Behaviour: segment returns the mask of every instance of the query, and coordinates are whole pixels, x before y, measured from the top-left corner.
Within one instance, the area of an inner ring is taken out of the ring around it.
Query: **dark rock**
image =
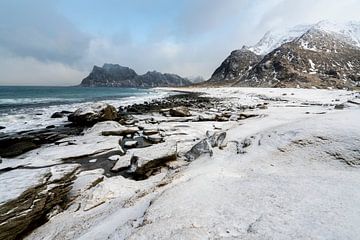
[[[1,126],[0,125],[0,130],[5,129],[7,127]]]
[[[47,128],[15,133],[10,133],[4,134],[0,136],[0,157],[14,157],[33,149],[39,147],[43,144],[47,144],[55,142],[61,139],[69,136],[81,134],[82,128],[72,127],[59,126],[54,128]]]
[[[14,199],[9,199],[5,201],[0,201],[0,239],[8,240],[19,239],[23,238],[22,233],[31,231],[34,227],[47,220],[47,216],[55,206],[58,206],[65,209],[68,202],[67,195],[71,189],[71,185],[75,177],[75,173],[79,165],[73,164],[65,168],[60,166],[63,170],[59,170],[59,176],[52,175],[52,171],[56,173],[58,167],[53,167],[52,170],[48,169],[15,170],[4,173],[3,177],[8,174],[12,177],[13,181],[17,182],[17,176],[22,180],[23,174],[28,174],[27,171],[38,171],[39,173],[35,175],[37,179],[28,179],[34,182],[28,189],[24,189],[24,192],[18,195],[14,195]],[[17,170],[18,175],[12,173]],[[2,190],[6,189],[6,185]]]
[[[63,113],[59,112],[56,112],[52,114],[51,117],[52,118],[63,118],[65,115]]]
[[[343,104],[339,104],[335,105],[334,109],[339,110],[343,110],[345,107],[345,105]]]
[[[226,132],[216,132],[212,134],[211,133],[209,130],[206,134],[208,138],[209,142],[212,148],[213,147],[218,147],[222,145],[226,137]]]
[[[80,108],[73,113],[68,116],[68,120],[79,126],[91,126],[98,122],[111,120],[115,120],[118,118],[118,114],[115,107],[105,103],[96,103],[91,105],[84,108]]]
[[[170,115],[173,117],[187,117],[191,116],[191,114],[188,108],[183,106],[179,106],[181,107],[177,107],[170,109]]]
[[[203,139],[191,148],[192,149],[185,154],[185,159],[186,157],[187,161],[193,161],[200,157],[203,154],[209,153],[211,157],[213,153],[211,147],[207,139]]]

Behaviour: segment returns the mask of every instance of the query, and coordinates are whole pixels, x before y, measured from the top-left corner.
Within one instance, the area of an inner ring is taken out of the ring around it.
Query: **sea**
[[[96,102],[105,102],[111,104],[116,107],[125,106],[136,103],[141,103],[145,101],[151,101],[152,99],[161,98],[171,94],[170,92],[156,89],[117,88],[101,87],[88,88],[82,87],[60,87],[38,86],[0,86],[0,126],[4,127],[0,132],[15,132],[43,128],[50,125],[60,125],[66,123],[67,119],[66,117],[58,119],[52,119],[51,116],[54,112],[66,110],[67,111],[74,111],[82,106]]]

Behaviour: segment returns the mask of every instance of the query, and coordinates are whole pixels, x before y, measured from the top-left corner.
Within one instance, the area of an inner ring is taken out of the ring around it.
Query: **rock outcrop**
[[[150,71],[143,75],[138,75],[133,69],[126,67],[121,66],[117,64],[104,64],[103,67],[94,66],[92,72],[81,82],[80,86],[89,87],[139,87],[143,88],[156,87],[170,87],[192,85],[191,81],[174,74],[162,73],[154,71]]]
[[[48,168],[32,169],[19,169],[0,174],[0,190],[1,194],[0,199],[0,239],[7,240],[17,239],[21,234],[43,221],[46,221],[48,215],[56,205],[61,209],[66,206],[67,200],[67,195],[71,188],[71,184],[75,177],[75,171],[79,166],[75,164],[70,165],[65,165]],[[15,181],[17,185],[10,184]]]
[[[233,51],[215,71],[208,82],[213,83],[218,83],[220,84],[233,83],[234,80],[243,77],[245,73],[255,65],[261,61],[261,56],[256,54],[249,50],[245,47],[241,48],[243,49]]]
[[[100,102],[81,108],[77,109],[76,111],[68,116],[68,120],[79,126],[91,126],[98,122],[115,120],[118,118],[118,114],[116,108],[111,105],[104,103],[100,103]]]

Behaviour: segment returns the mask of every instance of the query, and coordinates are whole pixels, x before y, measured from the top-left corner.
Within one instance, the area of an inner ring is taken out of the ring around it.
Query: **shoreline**
[[[14,158],[2,158],[0,179],[3,183],[0,190],[7,193],[0,201],[0,217],[7,219],[1,231],[8,236],[27,231],[26,239],[68,239],[95,236],[99,239],[117,236],[132,239],[160,236],[164,238],[175,237],[174,232],[190,238],[196,236],[215,238],[226,237],[244,238],[250,229],[258,229],[251,234],[265,231],[269,225],[279,229],[278,237],[286,237],[287,232],[281,230],[281,221],[296,221],[290,227],[292,232],[307,232],[307,227],[300,225],[301,221],[308,221],[308,209],[325,223],[316,228],[323,233],[332,228],[345,234],[351,233],[335,227],[344,223],[343,219],[328,221],[327,209],[331,209],[336,213],[352,211],[358,198],[342,198],[339,190],[346,194],[360,194],[346,186],[360,182],[360,173],[354,169],[360,164],[356,150],[360,138],[356,120],[360,115],[360,94],[351,91],[303,89],[201,88],[181,89],[181,93],[170,97],[125,107],[120,109],[121,121],[100,122],[84,130],[81,134],[69,136],[30,151]],[[19,218],[26,209],[29,221],[36,222],[39,215],[49,220],[35,229]],[[31,192],[34,202],[46,202],[45,207],[25,208],[14,208],[13,203],[23,207],[29,199],[25,193]],[[320,201],[314,205],[301,201],[300,196],[308,196],[312,199],[318,199],[321,189],[327,189]],[[278,205],[295,215],[280,215]],[[261,226],[252,224],[262,213]],[[338,210],[333,207],[335,203],[344,204]],[[261,214],[258,204],[267,206]],[[15,209],[11,215],[3,215],[10,209]],[[242,228],[229,228],[231,222]],[[327,184],[335,184],[336,188],[328,189]],[[20,229],[11,228],[14,221]],[[55,194],[56,198],[46,198],[50,194]],[[202,218],[200,213],[205,214],[209,218]],[[354,216],[353,223],[360,220]],[[309,191],[310,186],[317,191]],[[193,224],[201,227],[191,228]],[[277,224],[270,224],[277,219]]]

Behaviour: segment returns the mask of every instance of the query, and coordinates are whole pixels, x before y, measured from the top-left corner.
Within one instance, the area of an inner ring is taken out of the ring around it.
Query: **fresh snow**
[[[256,54],[261,55],[265,55],[269,53],[283,44],[290,42],[300,37],[307,32],[311,30],[319,30],[328,33],[332,34],[343,41],[353,46],[360,47],[360,22],[353,21],[347,22],[341,22],[321,21],[317,23],[310,25],[299,25],[294,27],[283,29],[275,29],[266,33],[262,39],[256,44],[253,46],[247,48]],[[319,51],[316,47],[309,47],[307,42],[301,40],[301,44],[304,49],[315,51]]]
[[[205,154],[198,159],[173,171],[160,173],[143,181],[136,181],[119,176],[108,178],[89,189],[87,181],[93,182],[101,176],[99,172],[82,173],[75,182],[74,187],[80,195],[67,210],[51,218],[48,222],[31,233],[25,239],[291,239],[357,239],[360,234],[360,192],[356,186],[360,185],[359,158],[360,133],[358,129],[358,120],[360,116],[360,106],[347,101],[358,101],[360,93],[338,90],[298,89],[226,88],[202,88],[186,90],[206,93],[210,96],[225,98],[220,107],[225,109],[238,105],[252,105],[267,102],[268,109],[257,109],[251,112],[260,116],[236,122],[213,123],[209,122],[160,122],[156,127],[167,133],[187,133],[167,136],[166,140],[176,140],[178,151],[183,152],[194,144],[194,139],[203,139],[206,131],[215,127],[227,132],[226,145],[222,149],[214,148],[212,156]],[[237,154],[238,147],[245,141],[251,145],[241,150],[244,154]],[[333,108],[336,103],[345,103],[345,109],[340,111]],[[155,149],[149,149],[149,156],[154,153]],[[152,116],[160,121],[161,117]],[[101,136],[93,134],[95,139]],[[154,127],[149,124],[144,128]]]

